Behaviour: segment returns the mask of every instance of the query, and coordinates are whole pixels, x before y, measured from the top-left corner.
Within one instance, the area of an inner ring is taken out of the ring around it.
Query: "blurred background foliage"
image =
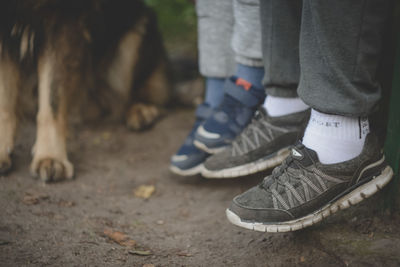
[[[196,55],[197,33],[197,27],[196,20],[195,5],[193,0],[145,0],[146,3],[154,9],[157,14],[159,27],[162,33],[168,53],[173,57],[177,54],[181,55],[183,54]]]

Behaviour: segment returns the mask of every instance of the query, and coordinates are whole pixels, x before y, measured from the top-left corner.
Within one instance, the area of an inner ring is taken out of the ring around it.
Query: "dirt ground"
[[[170,155],[175,152],[191,126],[193,111],[188,109],[170,110],[168,115],[147,132],[131,133],[121,125],[110,124],[76,128],[70,139],[70,157],[76,168],[76,180],[55,184],[45,185],[29,176],[30,151],[34,138],[35,126],[31,123],[22,127],[14,157],[14,170],[7,176],[0,177],[0,266],[129,266],[240,266],[400,266],[400,213],[389,214],[379,211],[382,204],[383,192],[357,206],[335,215],[320,224],[298,232],[281,234],[268,234],[249,231],[232,225],[226,220],[224,212],[233,197],[261,180],[261,175],[241,179],[207,180],[200,177],[183,178],[171,174],[168,169]],[[153,185],[156,191],[147,199],[138,198],[133,191],[142,185]]]

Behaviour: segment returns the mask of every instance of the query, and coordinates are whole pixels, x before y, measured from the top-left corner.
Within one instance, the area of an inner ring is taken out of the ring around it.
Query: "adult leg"
[[[300,73],[298,45],[299,41],[301,16],[301,1],[283,0],[271,0],[267,1],[260,1],[260,12],[262,36],[262,43],[263,61],[265,70],[264,85],[268,94],[265,104],[267,112],[261,108],[249,126],[235,139],[230,147],[222,152],[212,156],[205,162],[202,174],[207,178],[238,177],[262,171],[280,164],[286,158],[289,153],[288,147],[294,144],[302,135],[309,116],[308,107],[297,96],[296,90],[298,85]]]
[[[302,30],[300,40],[300,54],[301,74],[298,92],[301,98],[312,108],[325,113],[356,117],[369,115],[379,100],[381,92],[377,77],[377,68],[381,55],[382,43],[385,23],[389,14],[390,1],[383,1],[375,0],[369,1],[361,0],[349,1],[341,0],[333,2],[304,0]]]
[[[306,103],[314,108],[302,143],[294,147],[289,158],[259,185],[236,197],[227,212],[230,221],[239,226],[260,231],[277,232],[294,231],[314,224],[333,213],[351,206],[374,194],[389,182],[394,173],[385,161],[377,139],[372,134],[368,134],[368,124],[358,116],[369,114],[379,98],[379,87],[375,78],[376,69],[378,64],[384,24],[388,10],[388,2],[376,0],[372,1],[357,0],[353,1],[340,0],[332,2],[322,1],[304,0],[300,52],[301,73],[299,93]],[[340,154],[340,159],[327,157],[321,147],[332,148],[331,152]],[[362,140],[361,151],[354,153],[354,143],[359,144],[358,139]],[[348,146],[353,148],[344,153]]]
[[[302,72],[298,91],[303,100],[313,108],[312,117],[307,128],[304,138],[304,144],[308,147],[314,149],[323,163],[335,163],[351,159],[359,155],[363,149],[366,136],[369,132],[368,117],[380,98],[381,90],[376,76],[380,57],[385,23],[389,13],[390,1],[366,1],[362,0],[352,1],[336,1],[334,5],[320,1],[314,1],[306,0],[304,6],[300,50],[300,59]],[[341,19],[336,18],[341,14]]]
[[[265,101],[264,106],[270,116],[276,117],[286,115],[304,110],[308,108],[298,96],[296,91],[298,86],[300,75],[299,52],[299,42],[301,18],[302,6],[302,1],[292,1],[285,0],[281,1],[262,1],[261,8],[261,19],[263,30],[263,52],[265,75],[263,80],[268,96]]]

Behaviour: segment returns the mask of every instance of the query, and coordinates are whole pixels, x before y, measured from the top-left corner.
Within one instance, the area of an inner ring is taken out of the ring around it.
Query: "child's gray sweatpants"
[[[196,0],[196,10],[198,18],[198,34],[199,64],[200,72],[203,76],[212,77],[228,77],[234,74],[236,63],[240,63],[244,65],[262,67],[261,33],[259,4],[259,0]]]

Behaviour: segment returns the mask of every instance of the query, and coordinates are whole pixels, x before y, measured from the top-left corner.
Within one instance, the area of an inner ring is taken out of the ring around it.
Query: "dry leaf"
[[[303,256],[300,257],[300,262],[305,262],[305,257]]]
[[[134,195],[137,197],[145,199],[151,198],[150,197],[155,191],[155,186],[153,185],[142,185],[138,187],[134,190]]]
[[[190,257],[194,256],[193,255],[187,252],[181,251],[176,254],[179,256]]]
[[[101,140],[102,141],[100,137],[95,137],[93,140],[93,144],[96,145],[97,145],[101,144]]]
[[[49,198],[49,196],[45,194],[43,194],[37,193],[39,194],[34,193],[30,193],[26,192],[24,197],[23,199],[23,203],[27,205],[34,205],[38,204],[41,200],[44,200]]]
[[[152,255],[151,251],[147,250],[142,251],[140,250],[131,250],[127,252],[134,255],[145,256],[147,256]]]
[[[65,216],[58,214],[56,214],[56,216],[55,214],[53,218],[57,220],[65,220]]]
[[[106,141],[110,139],[111,135],[111,133],[109,132],[103,132],[102,135],[103,140],[104,140]]]
[[[24,196],[23,200],[24,204],[31,205],[33,205],[38,204],[39,200],[39,199],[33,196],[27,195],[25,196]]]
[[[131,239],[124,233],[118,231],[114,231],[110,229],[105,229],[104,232],[104,234],[115,242],[123,246],[129,247],[133,247],[137,244],[136,243],[135,241]]]
[[[153,264],[145,264],[141,267],[155,267],[155,265]]]
[[[64,207],[71,207],[75,206],[75,203],[72,201],[70,201],[60,200],[58,203],[59,206]]]

